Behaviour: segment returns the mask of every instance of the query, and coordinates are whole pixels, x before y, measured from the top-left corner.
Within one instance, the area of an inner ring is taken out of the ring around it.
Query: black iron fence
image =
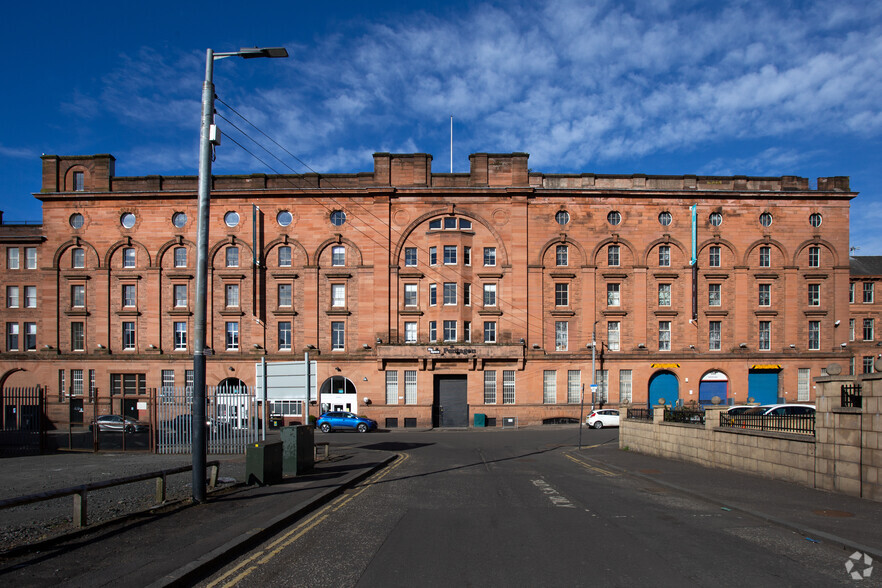
[[[794,433],[813,436],[815,432],[815,414],[791,415],[730,414],[720,412],[720,426],[724,427],[748,430]]]
[[[853,384],[849,385],[841,385],[841,407],[862,408],[862,386],[859,384]]]
[[[627,419],[636,420],[653,421],[653,413],[652,409],[646,408],[628,408],[627,413]]]
[[[705,413],[703,410],[695,408],[687,408],[664,409],[664,422],[670,422],[696,424],[705,424]]]
[[[46,398],[45,389],[38,387],[31,388],[8,388],[0,389],[0,455],[5,456],[40,454],[44,449],[46,438],[46,420],[45,416]]]

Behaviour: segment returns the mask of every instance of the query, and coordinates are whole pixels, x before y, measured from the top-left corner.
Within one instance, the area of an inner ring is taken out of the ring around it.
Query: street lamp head
[[[288,51],[283,47],[255,48],[241,48],[237,54],[241,57],[245,59],[266,57],[267,58],[288,58]]]

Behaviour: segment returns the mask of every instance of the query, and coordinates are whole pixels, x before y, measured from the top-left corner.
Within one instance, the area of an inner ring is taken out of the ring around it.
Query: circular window
[[[661,225],[665,226],[669,226],[672,221],[672,216],[670,212],[665,211],[665,212],[660,213],[658,219]]]
[[[79,213],[75,213],[70,216],[69,221],[71,227],[75,229],[79,229],[83,227],[84,223],[84,218],[82,214]]]
[[[224,220],[225,224],[229,227],[234,227],[238,225],[240,218],[238,213],[234,211],[228,211],[224,216]]]
[[[566,210],[561,210],[556,213],[555,218],[557,223],[561,225],[565,225],[569,222],[570,218],[569,214]]]
[[[132,213],[125,213],[121,216],[120,221],[122,226],[127,229],[131,229],[135,224],[136,220],[136,216]]]
[[[293,221],[293,215],[288,210],[282,210],[277,215],[277,221],[280,226],[285,227],[289,226]]]
[[[819,227],[822,223],[822,217],[819,213],[815,213],[810,215],[810,222],[811,226],[815,227]]]
[[[769,227],[772,223],[772,216],[769,212],[765,212],[760,215],[759,219],[762,226]]]
[[[173,225],[177,228],[181,228],[185,226],[187,222],[187,215],[182,212],[175,212],[172,217],[172,221]]]
[[[722,214],[718,212],[710,213],[709,221],[712,226],[720,226],[722,222]]]
[[[345,212],[341,210],[336,210],[331,213],[330,220],[334,226],[340,226],[344,224],[346,220]]]
[[[607,219],[610,224],[615,226],[621,223],[621,214],[617,211],[612,211],[607,214]]]

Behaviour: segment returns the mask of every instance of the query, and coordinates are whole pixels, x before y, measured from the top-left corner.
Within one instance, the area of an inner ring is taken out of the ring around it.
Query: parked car
[[[727,409],[727,414],[732,415],[741,414],[745,413],[748,409],[756,408],[755,406],[747,405],[735,405]]]
[[[189,433],[191,428],[192,416],[186,415],[179,415],[163,423],[162,427],[164,430],[179,433]],[[231,430],[231,425],[226,422],[219,421],[209,418],[206,421],[206,428],[209,433],[215,431],[222,432]]]
[[[113,431],[120,432],[125,431],[126,433],[145,432],[149,430],[149,424],[137,420],[130,416],[125,417],[118,415],[102,415],[90,424],[90,430],[94,430],[96,426],[99,432]]]
[[[619,411],[612,409],[600,409],[591,412],[586,419],[587,426],[592,427],[596,429],[600,429],[606,426],[609,427],[618,427],[620,423]]]
[[[327,433],[333,430],[355,430],[362,433],[377,429],[378,425],[376,421],[368,418],[359,416],[353,413],[345,411],[331,411],[323,414],[316,422],[316,426],[323,432]]]
[[[750,415],[768,415],[781,416],[804,415],[815,415],[816,410],[815,406],[804,404],[775,404],[752,407],[743,413]]]

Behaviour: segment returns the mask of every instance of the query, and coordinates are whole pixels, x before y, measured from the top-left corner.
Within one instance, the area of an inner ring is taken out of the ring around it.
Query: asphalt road
[[[843,553],[766,522],[605,468],[593,459],[617,444],[617,430],[583,431],[584,449],[577,450],[578,430],[570,427],[513,431],[448,431],[363,435],[331,434],[325,440],[399,452],[401,457],[373,477],[205,581],[202,586],[592,586],[826,586],[854,584],[843,574]]]

